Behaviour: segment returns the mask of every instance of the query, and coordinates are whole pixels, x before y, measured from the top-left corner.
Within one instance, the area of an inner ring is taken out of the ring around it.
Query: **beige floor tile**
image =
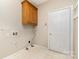
[[[4,58],[2,59],[71,59],[73,58],[67,55],[61,54],[51,51],[50,51],[47,49],[43,47],[35,45],[35,47],[32,47],[28,49],[30,50],[23,49],[15,53],[14,54]]]

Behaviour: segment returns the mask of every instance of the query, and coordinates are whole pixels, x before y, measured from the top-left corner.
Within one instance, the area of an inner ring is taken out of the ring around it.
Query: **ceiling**
[[[36,6],[38,6],[43,3],[47,2],[49,0],[27,0]]]

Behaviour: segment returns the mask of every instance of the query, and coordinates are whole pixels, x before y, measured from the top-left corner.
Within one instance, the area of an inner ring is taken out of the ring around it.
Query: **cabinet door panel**
[[[37,9],[33,8],[32,14],[33,22],[33,23],[37,23]]]
[[[30,20],[29,20],[31,24],[36,24],[37,22],[37,9],[31,5],[30,6]]]
[[[29,11],[30,13],[29,4],[28,3],[24,3],[22,9],[22,17],[23,21],[22,19],[23,23],[24,24],[28,24],[29,18]]]

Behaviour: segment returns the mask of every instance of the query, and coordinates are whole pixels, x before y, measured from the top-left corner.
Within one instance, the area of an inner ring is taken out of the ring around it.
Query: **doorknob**
[[[52,33],[49,33],[49,35],[52,35]]]

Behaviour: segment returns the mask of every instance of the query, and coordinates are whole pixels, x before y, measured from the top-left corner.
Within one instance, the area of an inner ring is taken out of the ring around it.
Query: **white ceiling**
[[[49,0],[28,0],[28,1],[37,6]]]

